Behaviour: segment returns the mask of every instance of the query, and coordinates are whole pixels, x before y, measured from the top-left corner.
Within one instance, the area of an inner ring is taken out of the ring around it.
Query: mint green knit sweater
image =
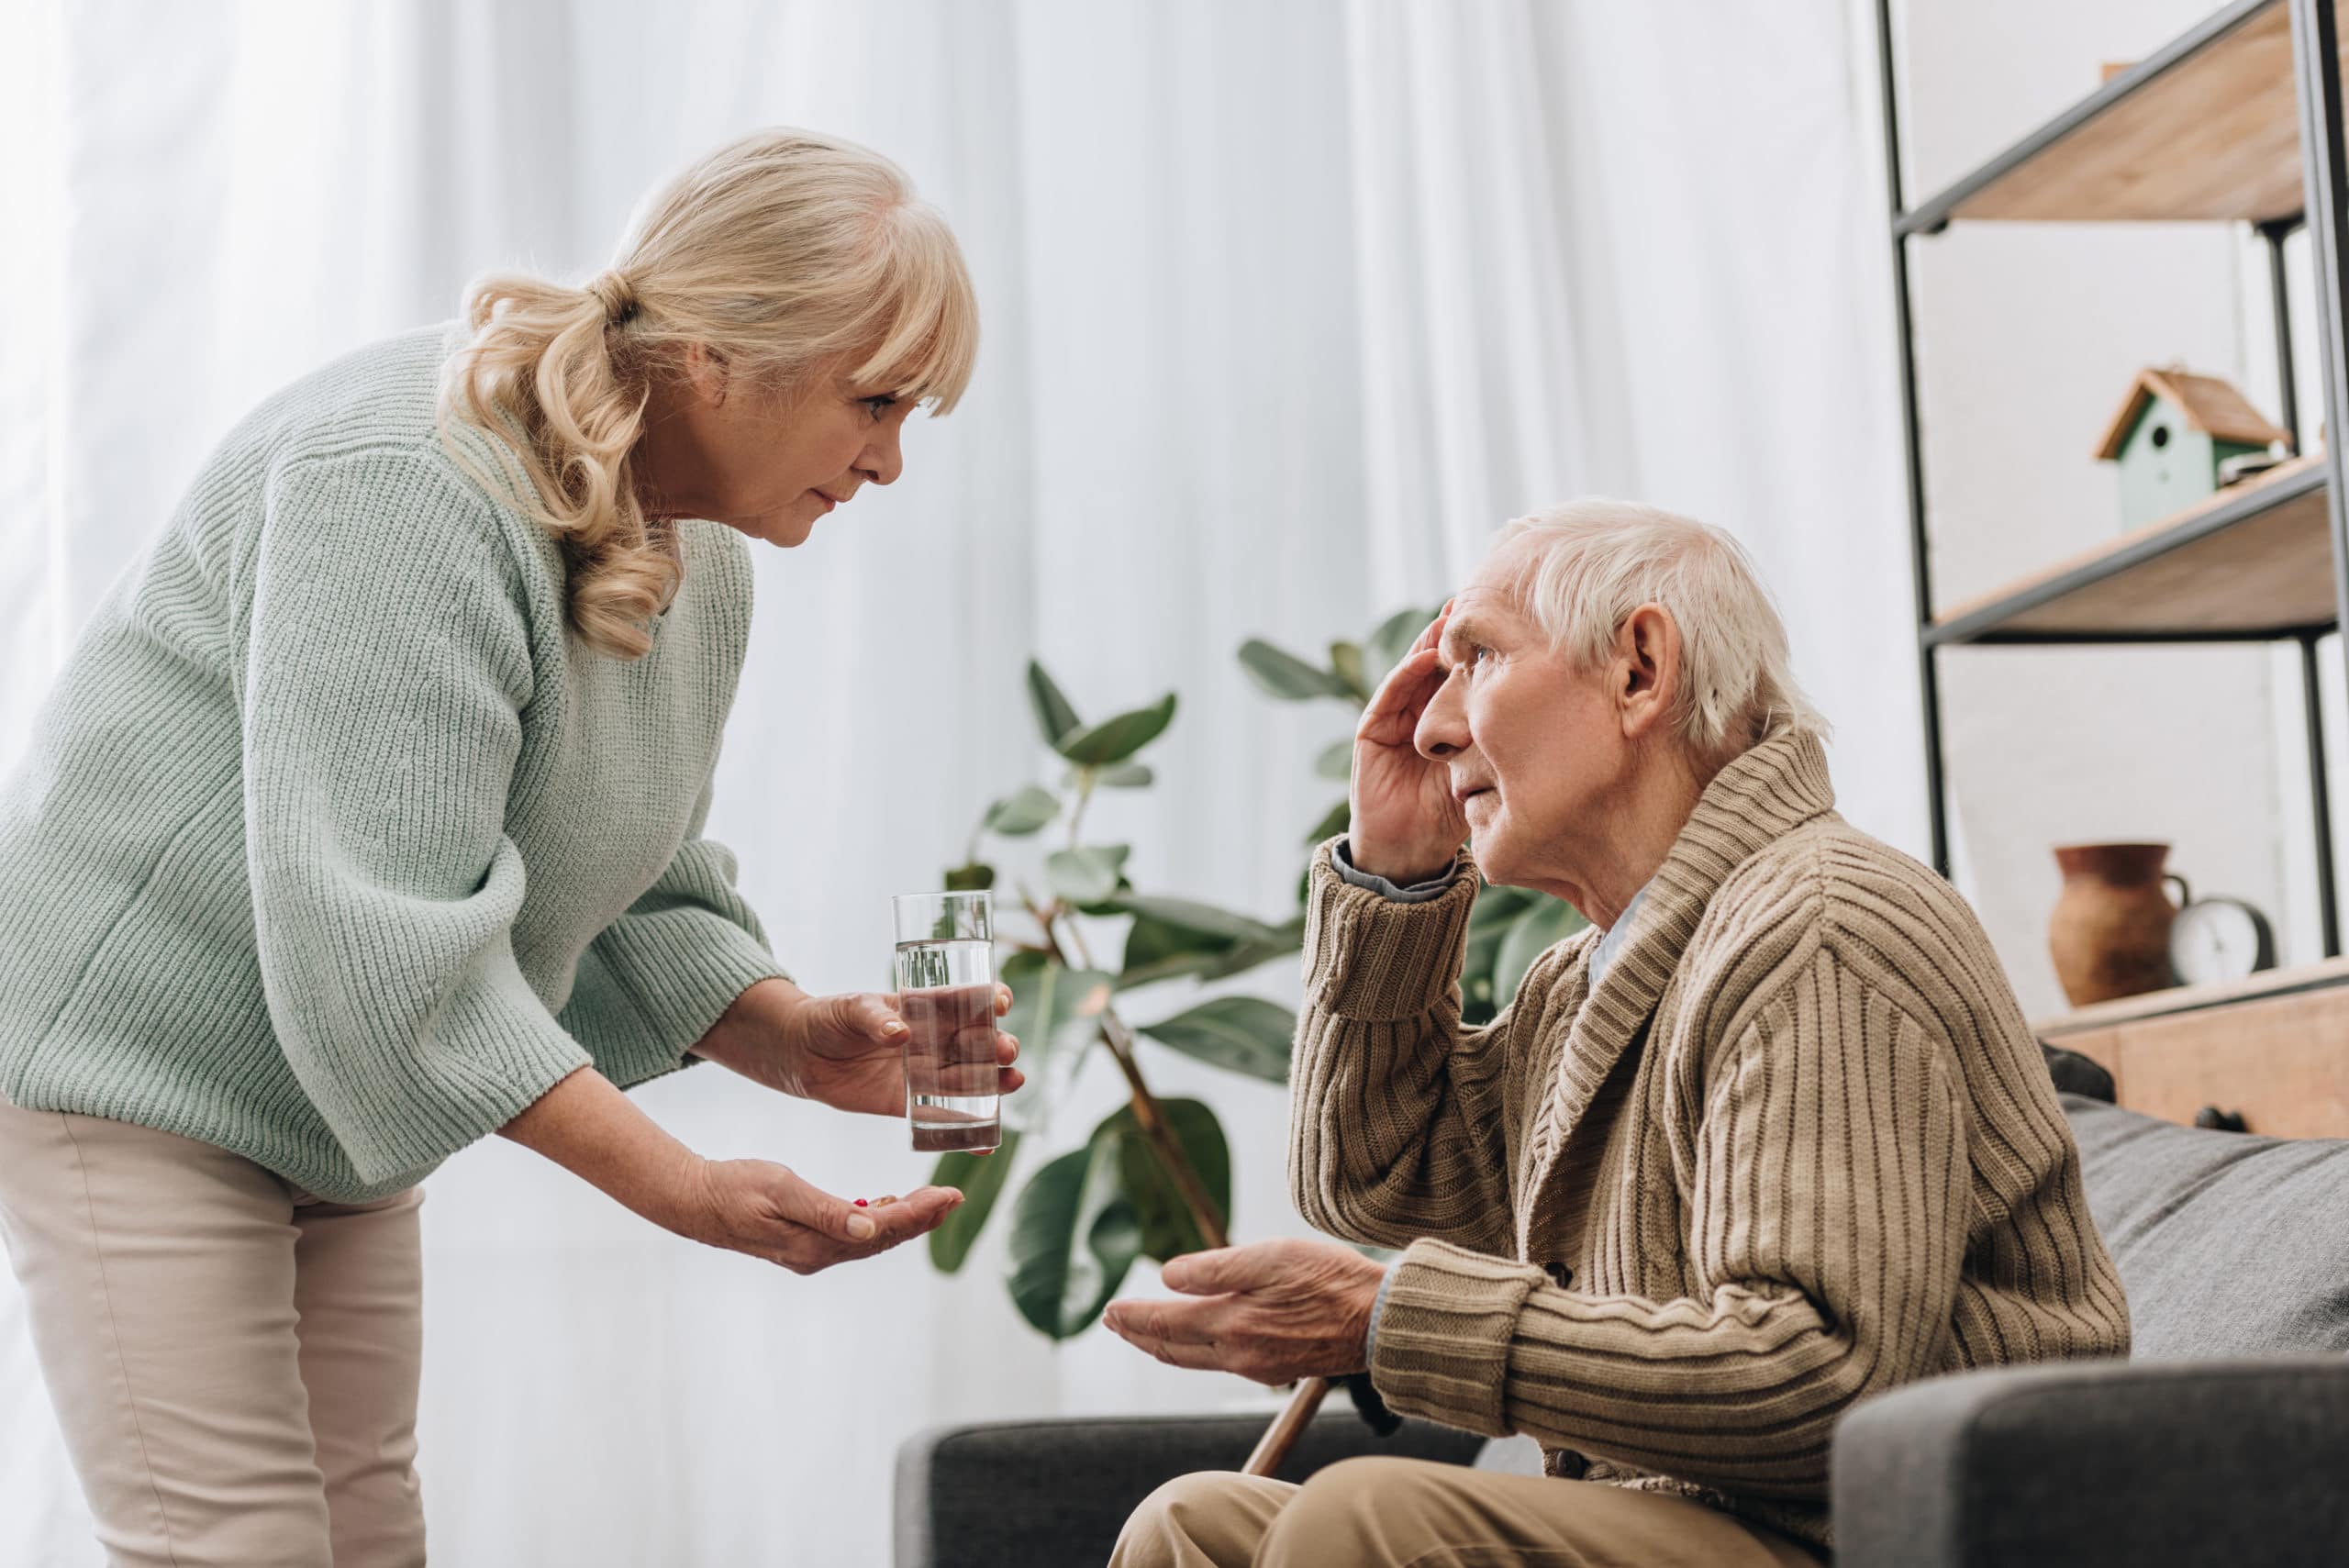
[[[441,451],[432,427],[438,372],[454,336],[437,327],[362,350],[294,384],[248,417],[207,462],[166,529],[96,610],[39,718],[28,755],[0,793],[0,1095],[21,1108],[68,1110],[152,1127],[226,1147],[329,1200],[361,1201],[409,1185],[587,1062],[625,1086],[669,1071],[736,995],[777,970],[726,849],[701,837],[713,767],[746,648],[753,576],[742,536],[714,522],[683,525],[684,584],[644,659],[628,663],[586,651],[565,628],[562,561],[543,529],[490,496]]]

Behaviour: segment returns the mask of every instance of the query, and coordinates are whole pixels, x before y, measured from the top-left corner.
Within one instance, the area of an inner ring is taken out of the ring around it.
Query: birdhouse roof
[[[2141,370],[2099,446],[2096,458],[2108,461],[2117,457],[2147,403],[2156,396],[2166,398],[2180,409],[2190,427],[2220,439],[2260,446],[2290,437],[2265,417],[2232,384],[2216,377],[2195,374],[2178,367]]]

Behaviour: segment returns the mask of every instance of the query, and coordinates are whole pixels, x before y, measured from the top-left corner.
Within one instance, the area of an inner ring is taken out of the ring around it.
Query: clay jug
[[[2164,873],[2167,843],[2059,845],[2054,851],[2065,881],[2049,925],[2050,951],[2058,977],[2070,1002],[2076,1006],[2164,988],[2174,984],[2168,949],[2170,929],[2177,907],[2165,892],[2165,883],[2177,883],[2181,903],[2187,895],[2183,879]]]

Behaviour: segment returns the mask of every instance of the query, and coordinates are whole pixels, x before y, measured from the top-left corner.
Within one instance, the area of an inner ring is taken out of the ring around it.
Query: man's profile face
[[[1477,862],[1486,879],[1553,892],[1582,906],[1586,871],[1585,845],[1604,838],[1604,815],[1611,790],[1623,774],[1629,751],[1615,706],[1608,699],[1608,671],[1584,672],[1557,651],[1516,600],[1506,554],[1488,562],[1456,601],[1437,651],[1447,679],[1422,716],[1414,741],[1421,754],[1444,764],[1468,822]]]

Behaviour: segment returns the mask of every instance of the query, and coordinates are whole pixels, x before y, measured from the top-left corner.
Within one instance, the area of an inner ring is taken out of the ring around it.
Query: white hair
[[[1716,768],[1766,739],[1797,732],[1825,736],[1829,727],[1794,682],[1785,625],[1746,552],[1731,535],[1699,521],[1639,504],[1587,498],[1517,519],[1506,525],[1494,547],[1494,560],[1518,546],[1501,578],[1556,651],[1586,670],[1604,667],[1624,622],[1642,605],[1660,605],[1678,629],[1682,649],[1676,725],[1679,738],[1698,758]]]

